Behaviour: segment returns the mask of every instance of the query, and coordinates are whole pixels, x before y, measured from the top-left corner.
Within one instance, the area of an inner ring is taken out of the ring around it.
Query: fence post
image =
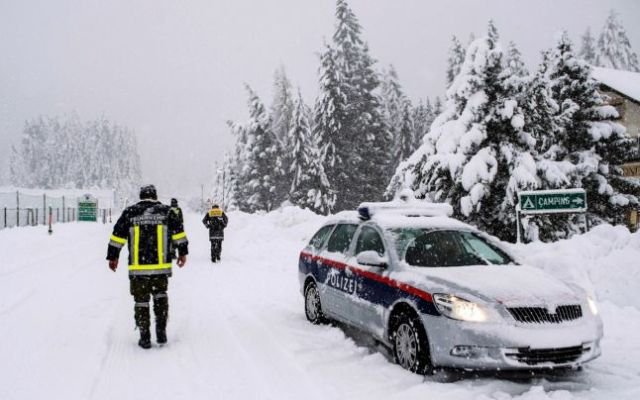
[[[58,223],[60,220],[60,208],[56,208],[56,222]]]
[[[7,228],[7,209],[8,208],[4,207],[4,228]]]
[[[47,224],[46,223],[46,194],[47,193],[43,194],[43,225]]]
[[[17,216],[16,222],[16,226],[19,227],[20,225],[20,220],[19,222],[20,214],[20,210],[19,195],[19,191],[16,191],[16,218]]]
[[[32,212],[32,226],[34,226],[38,225],[39,221],[38,214],[39,210],[38,208],[34,208],[35,212]],[[42,212],[46,215],[46,210]]]
[[[49,235],[51,235],[53,231],[52,230],[52,207],[49,207],[49,226],[48,231]]]
[[[63,219],[62,221],[63,223],[66,222],[65,213],[65,196],[62,196],[62,205],[63,215]]]

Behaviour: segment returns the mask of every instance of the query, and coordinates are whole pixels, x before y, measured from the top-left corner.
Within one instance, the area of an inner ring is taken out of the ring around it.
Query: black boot
[[[146,349],[152,348],[151,347],[151,338],[150,331],[147,329],[142,329],[141,327],[140,332],[140,338],[138,344],[141,348]]]
[[[161,326],[157,325],[156,328],[156,335],[157,343],[159,344],[163,344],[167,343],[166,329],[165,326]]]

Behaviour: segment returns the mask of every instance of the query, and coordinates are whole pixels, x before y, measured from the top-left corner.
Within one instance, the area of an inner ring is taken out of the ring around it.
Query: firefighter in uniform
[[[178,200],[175,198],[171,198],[170,203],[170,211],[175,214],[177,218],[179,218],[181,224],[183,224],[183,214],[181,209],[178,204]],[[177,249],[173,247],[172,246],[171,255],[172,260],[176,259],[177,257],[176,253]]]
[[[224,238],[224,230],[228,222],[228,218],[224,212],[220,208],[217,204],[214,204],[202,220],[203,224],[209,229],[209,236],[211,244],[211,259],[214,263],[220,260],[222,242]]]
[[[181,219],[177,218],[175,213],[170,212],[170,207],[161,203],[157,199],[156,189],[152,184],[140,188],[140,202],[125,209],[115,225],[109,243],[107,257],[109,268],[115,272],[118,264],[119,253],[124,245],[128,243],[129,253],[129,266],[130,292],[134,298],[135,304],[134,309],[135,323],[140,332],[139,346],[146,349],[151,348],[150,325],[150,297],[152,297],[156,324],[156,339],[159,344],[167,343],[166,329],[169,308],[167,295],[168,279],[171,275],[171,247],[177,247],[178,253],[177,266],[184,267],[188,250],[188,243]]]

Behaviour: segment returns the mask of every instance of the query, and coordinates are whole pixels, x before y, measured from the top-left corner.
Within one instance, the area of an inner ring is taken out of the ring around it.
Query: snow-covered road
[[[605,331],[602,357],[586,367],[582,373],[564,379],[517,382],[492,378],[468,379],[452,383],[440,383],[414,375],[389,362],[383,353],[362,344],[357,336],[332,326],[314,326],[306,322],[297,281],[297,257],[303,244],[321,222],[321,218],[293,208],[260,217],[232,212],[221,264],[210,264],[207,234],[197,214],[187,215],[186,228],[192,252],[184,269],[175,269],[169,291],[170,300],[169,345],[144,351],[138,347],[124,258],[116,274],[108,269],[104,258],[111,225],[76,223],[55,226],[52,237],[41,227],[0,230],[0,399],[325,399],[527,399],[640,399],[640,312],[637,299],[631,297],[640,287],[638,260],[640,256],[640,237],[611,228],[605,232],[595,232],[564,244],[523,246],[516,250],[536,265],[549,270],[575,263],[575,269],[559,269],[557,274],[592,283],[601,297]],[[563,259],[559,266],[549,266],[551,259]],[[592,242],[603,243],[594,251]],[[599,267],[612,266],[605,272]]]

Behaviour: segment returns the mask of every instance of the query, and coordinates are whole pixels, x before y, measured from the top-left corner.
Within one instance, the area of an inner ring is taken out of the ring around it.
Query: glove
[[[178,257],[177,261],[177,265],[181,268],[186,264],[186,259],[187,261],[186,255],[182,255]]]
[[[118,264],[118,259],[113,259],[115,260],[109,260],[109,261],[108,265],[110,269],[114,272],[116,271]]]

